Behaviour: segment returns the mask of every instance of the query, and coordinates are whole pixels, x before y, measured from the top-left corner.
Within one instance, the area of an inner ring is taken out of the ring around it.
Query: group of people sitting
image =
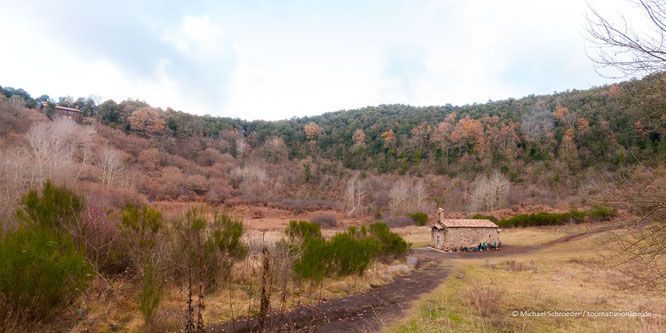
[[[494,242],[493,244],[482,242],[484,243],[479,243],[479,245],[475,247],[469,247],[451,248],[453,249],[445,248],[444,251],[447,252],[477,252],[493,250],[501,250],[501,240],[498,244],[498,242]]]

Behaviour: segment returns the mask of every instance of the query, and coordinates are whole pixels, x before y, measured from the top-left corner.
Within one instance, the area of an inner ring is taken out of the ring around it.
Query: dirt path
[[[390,283],[376,287],[366,292],[329,300],[322,300],[318,310],[317,305],[299,307],[284,314],[282,332],[359,332],[376,331],[388,322],[402,317],[408,306],[408,302],[418,299],[423,294],[429,292],[441,284],[451,272],[451,266],[446,264],[446,258],[467,259],[504,257],[512,255],[530,253],[534,251],[608,230],[608,228],[601,228],[582,233],[565,236],[538,246],[505,246],[501,251],[479,252],[446,253],[426,248],[417,249],[412,253],[420,260],[416,268],[407,274],[398,276]],[[257,318],[238,319],[235,323],[230,322],[210,327],[208,332],[257,332]],[[280,314],[272,314],[266,320],[266,331],[277,332],[280,320]]]

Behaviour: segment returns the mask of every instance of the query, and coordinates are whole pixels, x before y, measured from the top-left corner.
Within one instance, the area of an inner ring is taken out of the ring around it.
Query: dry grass
[[[567,235],[567,233],[557,229],[544,227],[539,228],[520,228],[502,229],[500,236],[503,245],[536,246],[548,242]]]
[[[397,233],[401,235],[406,241],[412,244],[412,248],[419,248],[425,246],[431,245],[431,231],[430,226],[409,226],[407,227],[395,228],[391,228],[392,231]]]
[[[664,309],[666,309],[666,286],[629,288],[635,281],[606,266],[599,258],[596,245],[605,236],[600,234],[561,244],[528,254],[512,256],[492,261],[480,259],[474,260],[455,260],[457,271],[452,272],[448,279],[431,294],[422,298],[416,305],[407,312],[407,319],[386,327],[384,331],[395,332],[522,331],[555,332],[585,331],[600,332],[661,332],[666,324]],[[513,310],[556,311],[648,311],[653,314],[649,317],[573,317],[551,316],[538,317],[512,316]],[[570,230],[529,228],[515,234],[530,235],[540,240],[536,243],[559,237]],[[556,235],[541,235],[552,232]]]

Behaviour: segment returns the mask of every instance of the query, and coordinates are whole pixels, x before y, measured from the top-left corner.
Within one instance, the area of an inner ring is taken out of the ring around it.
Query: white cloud
[[[208,15],[200,17],[187,16],[182,20],[181,24],[175,32],[165,35],[165,40],[171,43],[180,51],[189,57],[200,61],[215,60],[217,57],[224,56],[229,52],[228,41],[229,36],[222,26],[211,21]]]
[[[198,3],[191,6],[172,6],[158,12],[130,2],[112,5],[100,12],[90,3],[80,2],[89,12],[82,23],[67,13],[57,12],[76,5],[78,0],[73,0],[69,6],[53,6],[37,12],[35,6],[18,3],[10,10],[0,13],[0,30],[22,32],[4,35],[3,50],[0,54],[0,84],[26,89],[34,95],[46,93],[52,96],[96,94],[117,100],[128,98],[142,99],[156,106],[171,107],[192,113],[221,115],[249,119],[279,119],[387,103],[422,105],[463,104],[573,88],[582,89],[608,81],[595,73],[583,47],[585,3],[575,0],[552,2],[496,1],[450,2],[433,1],[328,3],[294,2],[283,4]],[[75,27],[63,27],[55,17],[65,16]]]

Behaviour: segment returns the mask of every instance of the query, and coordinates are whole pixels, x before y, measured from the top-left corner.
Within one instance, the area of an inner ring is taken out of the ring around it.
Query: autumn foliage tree
[[[354,133],[352,139],[354,143],[353,147],[356,149],[360,148],[364,148],[366,144],[365,139],[366,141],[366,136],[364,131],[361,129],[357,129]]]
[[[381,135],[383,138],[385,147],[390,148],[395,147],[396,142],[397,140],[396,136],[392,129],[390,129],[387,131],[382,133]]]
[[[452,142],[455,147],[458,148],[459,158],[462,154],[463,150],[469,152],[479,151],[486,143],[486,140],[484,134],[484,128],[480,120],[471,119],[468,115],[457,123],[450,136]]]
[[[157,110],[149,106],[145,106],[138,109],[132,112],[128,119],[130,123],[131,128],[138,133],[145,136],[151,136],[159,132],[164,129],[165,124],[165,120],[161,118]]]
[[[313,122],[309,122],[311,123],[306,124],[304,128],[304,131],[306,135],[307,140],[311,142],[315,142],[318,137],[322,134],[322,130],[320,126]]]

